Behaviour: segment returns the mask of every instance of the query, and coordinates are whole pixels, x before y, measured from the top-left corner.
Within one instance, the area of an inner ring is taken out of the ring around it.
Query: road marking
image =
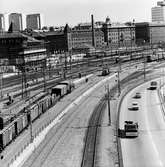
[[[145,116],[143,117],[145,117],[146,127],[148,134],[149,137],[152,145],[153,146],[153,150],[154,150],[157,157],[158,163],[160,167],[163,167],[163,164],[161,160],[160,159],[159,153],[155,144],[154,141],[151,131],[149,128],[149,123],[148,118],[146,112],[144,112]],[[147,106],[146,101],[147,100],[144,101],[145,105],[143,106]],[[147,111],[147,108],[144,109]]]

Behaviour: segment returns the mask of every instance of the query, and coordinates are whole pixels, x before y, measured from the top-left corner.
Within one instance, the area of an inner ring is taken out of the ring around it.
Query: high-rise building
[[[30,14],[26,16],[26,23],[27,29],[38,30],[42,29],[41,28],[41,19],[40,14]]]
[[[0,14],[0,32],[5,30],[5,19],[3,14]]]
[[[12,22],[13,24],[13,31],[19,31],[23,30],[22,18],[22,14],[18,13],[11,13],[9,16],[9,26]]]
[[[157,6],[156,7],[152,7],[151,11],[152,17],[152,22],[164,22],[165,20],[165,1],[159,1],[158,3],[157,1]]]

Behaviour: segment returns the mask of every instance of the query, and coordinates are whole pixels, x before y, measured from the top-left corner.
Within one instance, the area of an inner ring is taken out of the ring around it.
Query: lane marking
[[[148,118],[146,112],[144,112],[145,115],[146,127],[148,134],[149,137],[152,145],[153,149],[154,150],[157,157],[158,163],[160,167],[163,167],[163,164],[160,158],[160,156],[156,146],[154,142],[154,140],[150,129],[149,128],[149,123]],[[144,103],[145,101],[145,105],[143,106],[147,106],[146,101],[145,99]],[[145,108],[146,110],[147,112],[147,108]]]

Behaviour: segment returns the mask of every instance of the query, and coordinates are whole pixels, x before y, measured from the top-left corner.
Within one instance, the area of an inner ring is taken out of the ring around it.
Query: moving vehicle
[[[125,121],[124,129],[125,133],[125,137],[138,137],[138,123],[137,122],[135,123],[132,121]]]
[[[134,98],[138,98],[136,99],[141,98],[141,93],[137,92],[134,97]]]
[[[132,106],[129,108],[127,109],[132,110],[138,110],[139,108],[138,104],[135,100],[133,103],[132,101]]]
[[[157,82],[156,81],[152,81],[150,84],[150,90],[154,90],[157,89]]]

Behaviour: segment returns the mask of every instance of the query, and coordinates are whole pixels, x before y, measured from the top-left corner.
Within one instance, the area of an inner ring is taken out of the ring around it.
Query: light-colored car
[[[139,108],[138,103],[136,102],[132,102],[132,108],[130,109],[134,110],[138,110]]]
[[[135,98],[141,98],[141,93],[137,92],[134,97]]]

